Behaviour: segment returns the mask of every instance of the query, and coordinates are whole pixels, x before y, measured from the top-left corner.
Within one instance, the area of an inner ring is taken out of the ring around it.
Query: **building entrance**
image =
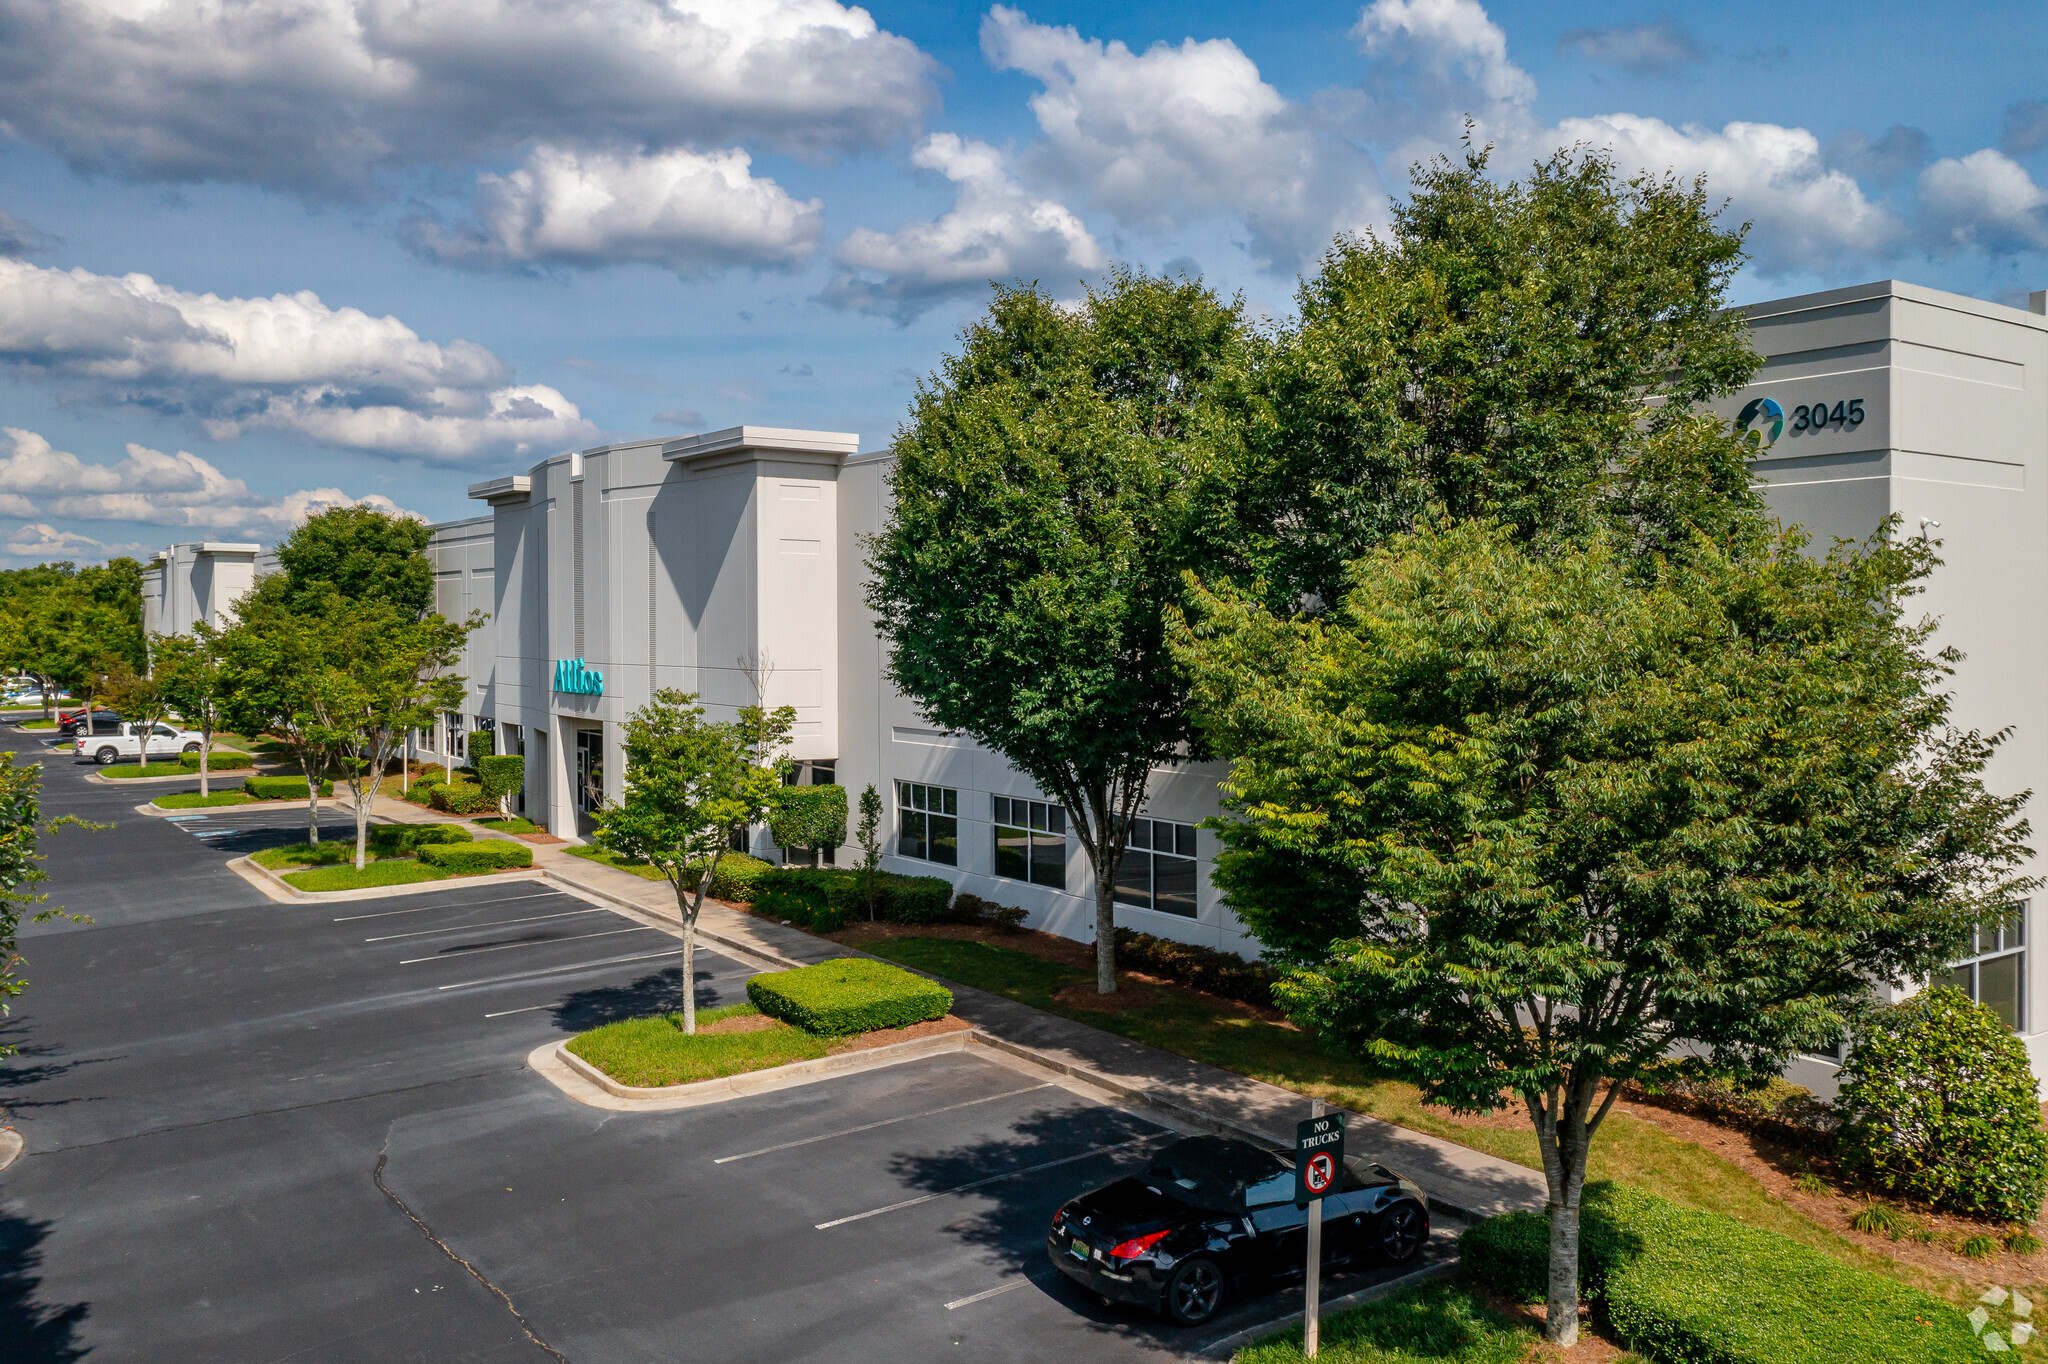
[[[601,729],[580,729],[575,732],[573,783],[577,830],[580,835],[590,831],[592,818],[602,807],[604,786],[603,769],[603,734]]]

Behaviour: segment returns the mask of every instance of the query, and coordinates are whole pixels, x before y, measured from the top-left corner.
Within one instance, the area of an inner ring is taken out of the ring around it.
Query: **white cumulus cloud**
[[[751,175],[751,158],[742,150],[701,153],[681,149],[652,154],[591,152],[546,145],[533,148],[523,166],[507,174],[479,176],[471,218],[451,229],[431,220],[414,219],[406,227],[413,248],[433,260],[476,268],[558,265],[584,268],[638,261],[694,277],[722,267],[794,268],[814,253],[822,230],[822,201],[797,201],[773,180]]]
[[[1921,172],[1918,186],[1924,239],[1929,249],[1941,252],[1974,247],[1997,253],[2048,250],[2048,191],[2037,185],[2025,169],[1998,150],[1983,148],[1964,157],[1940,159]]]
[[[23,0],[0,0],[0,126],[84,170],[153,181],[255,183],[316,198],[376,195],[382,172],[411,165],[465,163],[535,142],[638,145],[652,150],[756,143],[802,155],[827,155],[882,145],[914,131],[933,100],[934,62],[908,40],[880,29],[867,10],[829,0],[577,0]]]
[[[243,480],[228,477],[207,460],[185,451],[170,454],[131,442],[122,460],[99,464],[55,448],[38,432],[10,427],[1,429],[12,449],[0,457],[0,515],[25,516],[49,515],[77,521],[126,522],[221,532],[241,532],[268,539],[291,529],[314,513],[336,505],[368,505],[399,515],[418,517],[381,495],[351,497],[338,488],[303,489],[277,499],[254,494]]]
[[[474,342],[428,342],[394,316],[375,317],[351,307],[331,308],[309,291],[256,299],[181,292],[140,273],[116,277],[0,259],[0,363],[51,382],[67,396],[109,405],[130,405],[194,419],[215,439],[230,439],[252,428],[282,430],[369,453],[455,463],[481,456],[577,443],[594,435],[595,427],[561,393],[544,385],[512,385],[510,365]]]
[[[150,546],[144,542],[110,544],[79,533],[60,530],[47,523],[32,523],[22,525],[9,532],[4,544],[4,552],[11,556],[41,560],[101,560],[122,555],[136,556],[149,552]]]
[[[912,223],[888,234],[861,227],[848,235],[835,254],[841,269],[823,294],[834,307],[890,316],[904,324],[947,297],[982,291],[990,281],[1050,277],[1053,287],[1105,267],[1109,259],[1078,217],[1061,203],[1026,191],[1008,172],[1001,153],[987,144],[948,133],[931,135],[912,154],[913,165],[942,174],[960,188],[954,206],[936,220]]]

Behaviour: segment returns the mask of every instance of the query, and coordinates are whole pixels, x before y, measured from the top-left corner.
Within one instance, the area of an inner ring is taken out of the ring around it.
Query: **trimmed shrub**
[[[477,759],[479,785],[491,806],[500,807],[505,796],[523,787],[524,771],[524,758],[519,756],[485,756]]]
[[[252,768],[254,760],[252,754],[236,751],[225,751],[217,749],[208,755],[208,773],[229,770]],[[199,769],[199,754],[180,754],[179,763],[185,770],[196,773]]]
[[[412,852],[425,845],[467,843],[474,840],[474,833],[464,826],[446,823],[421,825],[407,824],[390,824],[372,825],[369,830],[369,843],[387,855]]]
[[[738,903],[749,903],[753,897],[755,884],[760,876],[774,869],[773,864],[745,853],[727,852],[720,858],[709,892],[713,897]]]
[[[472,762],[495,754],[495,732],[491,729],[487,728],[469,732],[466,737],[466,752]]]
[[[857,914],[864,913],[865,903],[859,888],[857,874],[832,868],[770,867],[754,876],[749,890],[755,911],[795,923],[817,933],[831,933]]]
[[[876,914],[878,919],[912,925],[939,923],[947,919],[951,910],[953,886],[943,878],[932,876],[911,876],[895,873],[880,873],[878,879]],[[843,874],[853,876],[857,874],[850,871]]]
[[[1228,952],[1119,928],[1115,932],[1119,966],[1166,978],[1177,984],[1264,1007],[1273,1007],[1272,985],[1277,976],[1269,967]]]
[[[481,872],[510,868],[524,868],[532,866],[532,850],[528,845],[502,840],[488,840],[468,843],[431,843],[418,846],[417,857],[421,863],[459,873]]]
[[[1722,1214],[1689,1210],[1630,1187],[1602,1183],[1587,1186],[1581,1212],[1581,1291],[1604,1302],[1608,1318],[1630,1347],[1652,1359],[1721,1364],[1958,1364],[1982,1355],[1966,1319],[1946,1302],[1890,1279],[1847,1266],[1782,1234],[1754,1228]],[[1472,1276],[1521,1301],[1542,1301],[1547,1289],[1548,1221],[1538,1213],[1513,1213],[1484,1221],[1459,1237],[1460,1261]]]
[[[769,823],[771,837],[779,846],[826,849],[838,847],[846,842],[848,809],[845,789],[836,785],[786,786],[776,792]]]
[[[302,776],[251,776],[244,779],[243,787],[248,794],[263,800],[304,800],[309,798],[308,781]],[[320,796],[332,797],[334,783],[325,779],[320,786]]]
[[[753,976],[746,985],[749,998],[762,1012],[820,1036],[841,1036],[887,1028],[903,1027],[946,1016],[954,999],[944,987],[897,967],[869,959],[842,958],[803,968]]]
[[[496,801],[488,797],[483,787],[464,783],[454,784],[440,784],[429,789],[429,804],[437,811],[461,815],[469,815],[497,808]]]
[[[950,910],[950,917],[957,922],[993,926],[1005,932],[1014,932],[1020,930],[1029,913],[1022,908],[1006,906],[969,893],[961,893],[955,897]]]
[[[1991,1012],[1955,989],[1941,986],[1876,1012],[1860,1030],[1840,1077],[1838,1147],[1844,1171],[1885,1190],[1955,1212],[2029,1223],[2039,1213],[2048,1179],[2048,1134],[2042,1130],[2037,1088],[2023,1043]]]

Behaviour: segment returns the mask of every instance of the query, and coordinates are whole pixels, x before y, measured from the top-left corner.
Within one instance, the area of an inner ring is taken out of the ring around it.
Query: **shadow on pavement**
[[[607,1023],[625,1019],[681,1011],[685,999],[682,968],[672,967],[640,977],[624,985],[595,987],[570,993],[554,1008],[553,1022],[559,1030],[576,1033]],[[696,1002],[698,1009],[716,1007],[721,1001],[710,970],[700,966],[697,971]]]
[[[39,1304],[34,1297],[41,1280],[35,1274],[41,1263],[40,1243],[49,1235],[49,1223],[0,1213],[0,1358],[15,1364],[65,1364],[82,1359],[88,1351],[76,1343],[75,1332],[91,1310],[88,1302],[59,1306]]]

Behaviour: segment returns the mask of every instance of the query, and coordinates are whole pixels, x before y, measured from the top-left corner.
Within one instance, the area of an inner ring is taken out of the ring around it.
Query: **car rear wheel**
[[[117,760],[118,754],[116,748],[109,746],[105,746],[97,750],[95,754],[95,761],[100,765],[111,765]]]
[[[200,744],[195,742],[185,744],[182,749],[182,753],[190,755],[197,755],[200,751]]]
[[[1402,1262],[1414,1256],[1420,1248],[1426,1233],[1423,1213],[1415,1204],[1404,1200],[1395,1204],[1380,1215],[1376,1225],[1377,1244],[1382,1257],[1392,1263]]]
[[[1213,1260],[1198,1255],[1185,1261],[1174,1272],[1166,1286],[1162,1306],[1169,1319],[1181,1326],[1199,1325],[1213,1317],[1221,1305],[1224,1294],[1224,1278],[1221,1269]]]

